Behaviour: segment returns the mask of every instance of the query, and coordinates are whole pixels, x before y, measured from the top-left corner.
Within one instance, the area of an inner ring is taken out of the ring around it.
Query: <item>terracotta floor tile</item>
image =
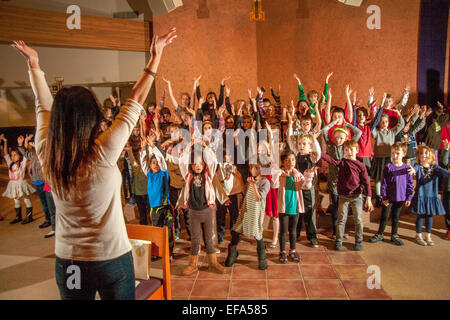
[[[234,298],[235,297],[252,297],[256,298],[261,297],[267,297],[267,287],[266,280],[234,280],[234,277],[232,281],[231,288],[230,297]]]
[[[366,280],[343,280],[342,282],[347,292],[351,299],[390,299],[390,296],[386,293],[382,287],[379,289],[372,289],[367,288]]]
[[[319,279],[321,280],[315,279],[317,280],[305,280],[305,284],[307,289],[308,295],[310,299],[321,298],[346,298],[347,295],[342,285],[339,280],[325,280]]]
[[[301,272],[303,276],[304,279],[337,279],[338,276],[334,270],[332,265],[315,265],[311,264],[311,265],[302,264],[300,265],[301,269]]]
[[[194,280],[188,280],[175,279],[171,280],[171,285],[172,295],[175,296],[181,296],[186,297],[190,295],[192,288],[194,284]]]
[[[334,267],[340,278],[340,279],[345,280],[365,280],[371,275],[367,273],[367,266],[365,265],[335,265]]]
[[[325,247],[322,245],[321,244],[319,239],[319,247],[315,248],[311,246],[309,241],[305,241],[297,242],[296,251],[299,252],[321,252],[325,251]]]
[[[205,301],[212,300],[227,300],[227,298],[219,298],[203,297],[190,297],[189,301],[190,300],[207,300]]]
[[[307,297],[303,282],[304,281],[298,280],[285,280],[281,281],[277,280],[268,280],[269,294],[269,298],[279,297],[300,298],[305,298]]]
[[[361,265],[365,265],[365,262],[357,252],[328,252],[327,254],[331,261],[333,265],[342,264]]]
[[[300,271],[298,265],[283,265],[279,264],[277,265],[272,265],[268,267],[267,272],[267,278],[270,279],[301,279],[301,276]]]
[[[230,280],[197,280],[195,283],[194,288],[192,292],[191,297],[205,297],[205,299],[212,298],[222,298],[226,299],[228,297],[230,282]]]
[[[289,300],[310,300],[306,297],[300,298],[284,297],[270,297],[269,300],[276,300],[280,301]]]
[[[260,300],[268,300],[266,296],[262,297],[234,297],[227,299],[230,300],[251,300],[255,301]]]
[[[209,270],[205,267],[201,267],[199,270],[198,277],[197,279],[210,279],[225,280],[229,280],[231,276],[232,270],[232,268],[225,268],[226,273],[224,274],[220,274],[208,271]]]
[[[257,263],[251,263],[247,265],[234,265],[233,270],[232,278],[235,279],[266,279],[266,270],[259,270],[258,267]]]
[[[300,252],[299,255],[302,260],[301,264],[329,264],[331,263],[328,257],[325,253],[326,252]]]
[[[186,268],[187,264],[188,263],[184,264],[172,264],[170,268],[170,271],[172,279],[195,279],[197,276],[198,272],[194,272],[194,273],[188,276],[186,276],[182,275],[182,271]]]
[[[176,296],[172,296],[172,300],[189,300],[188,297]]]

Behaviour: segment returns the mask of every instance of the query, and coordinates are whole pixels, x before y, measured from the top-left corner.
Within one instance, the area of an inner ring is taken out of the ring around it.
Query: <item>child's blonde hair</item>
[[[424,165],[420,162],[420,158],[419,156],[422,151],[425,150],[428,152],[428,160],[429,164],[434,166],[436,163],[436,158],[433,149],[425,145],[419,145],[416,151],[416,162],[421,165]]]
[[[399,142],[396,142],[395,144],[391,146],[391,151],[396,150],[402,150],[406,155],[407,151],[407,145],[403,143]]]
[[[302,133],[304,134],[300,134],[297,138],[297,144],[300,143],[301,138],[302,139],[306,139],[310,140],[310,143],[312,147],[314,143],[314,138],[312,134],[306,133]]]

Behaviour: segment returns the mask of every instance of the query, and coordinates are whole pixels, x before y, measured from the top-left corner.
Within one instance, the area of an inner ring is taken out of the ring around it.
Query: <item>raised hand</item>
[[[426,110],[425,117],[426,117],[430,116],[433,112],[433,109],[432,108],[428,108],[428,106],[424,105],[426,106],[424,106],[427,111]]]
[[[205,101],[203,97],[200,97],[199,102],[199,106],[202,106]]]
[[[300,78],[297,76],[297,74],[292,75],[294,76],[294,77],[297,81],[300,86],[301,84]]]
[[[257,87],[257,91],[260,98],[263,96],[263,92],[260,87]]]
[[[373,97],[375,93],[375,91],[374,87],[370,87],[372,88],[369,88],[369,96]]]
[[[444,108],[443,104],[439,101],[437,101],[437,104],[439,108],[443,109]]]
[[[332,72],[328,74],[326,78],[326,83],[329,83],[329,80],[331,76],[332,76],[334,72]]]
[[[1,140],[5,141],[6,139],[3,133],[1,134],[0,135],[0,140]]]
[[[174,26],[168,33],[163,36],[159,37],[158,35],[154,35],[151,45],[150,50],[151,55],[152,53],[152,57],[160,57],[164,49],[167,45],[171,44],[173,40],[177,37],[176,33],[176,29]]]
[[[230,87],[226,86],[225,89],[226,96],[229,97],[230,95],[230,91],[231,91]]]
[[[248,89],[248,94],[250,99],[252,99],[252,90],[250,89]]]
[[[388,93],[384,92],[382,100],[381,107],[385,107],[384,106],[387,96],[387,94]]]
[[[25,58],[28,64],[29,68],[39,68],[39,59],[37,51],[27,45],[26,45],[24,41],[19,40],[17,41],[13,41],[12,47],[19,51]]]
[[[347,97],[351,97],[350,96],[353,91],[350,87],[351,86],[347,84],[346,87],[346,93]]]
[[[171,81],[166,79],[164,76],[162,78],[164,82],[166,82],[168,85],[171,84]]]
[[[221,83],[222,87],[225,83],[225,81],[229,80],[231,77],[231,76],[227,77],[226,77],[222,79]]]
[[[25,141],[26,142],[30,141],[34,136],[34,134],[26,134]]]
[[[405,86],[405,89],[404,90],[408,92],[409,92],[411,87],[409,83],[408,82]]]

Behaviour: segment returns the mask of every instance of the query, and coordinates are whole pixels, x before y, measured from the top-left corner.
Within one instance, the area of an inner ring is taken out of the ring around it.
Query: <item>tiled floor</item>
[[[171,266],[172,284],[172,298],[177,300],[244,299],[260,300],[271,299],[279,300],[294,299],[337,299],[341,300],[356,299],[391,299],[384,289],[367,289],[366,281],[370,274],[366,273],[367,265],[358,253],[351,250],[351,246],[344,248],[342,252],[337,252],[332,249],[332,240],[321,234],[318,241],[322,244],[319,248],[311,248],[306,240],[297,243],[297,250],[302,260],[301,264],[290,261],[285,266],[278,262],[279,248],[267,248],[268,270],[258,270],[255,241],[246,239],[238,245],[239,256],[234,266],[226,269],[226,274],[218,274],[207,271],[207,260],[203,250],[199,260],[199,272],[186,277],[181,275],[183,268],[187,265],[190,246],[189,242],[183,241],[177,243],[175,250],[175,258]],[[219,247],[221,251],[218,259],[223,264],[227,253],[227,245],[230,239],[226,237],[224,242]]]

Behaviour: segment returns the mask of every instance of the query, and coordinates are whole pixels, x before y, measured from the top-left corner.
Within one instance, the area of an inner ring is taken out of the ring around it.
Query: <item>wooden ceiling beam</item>
[[[149,22],[85,15],[81,14],[81,29],[68,29],[66,22],[72,14],[23,7],[13,6],[0,3],[0,41],[5,42],[11,42],[14,40],[23,40],[28,43],[34,45],[38,45],[62,47],[90,48],[135,51],[148,51],[150,46],[150,26]]]

